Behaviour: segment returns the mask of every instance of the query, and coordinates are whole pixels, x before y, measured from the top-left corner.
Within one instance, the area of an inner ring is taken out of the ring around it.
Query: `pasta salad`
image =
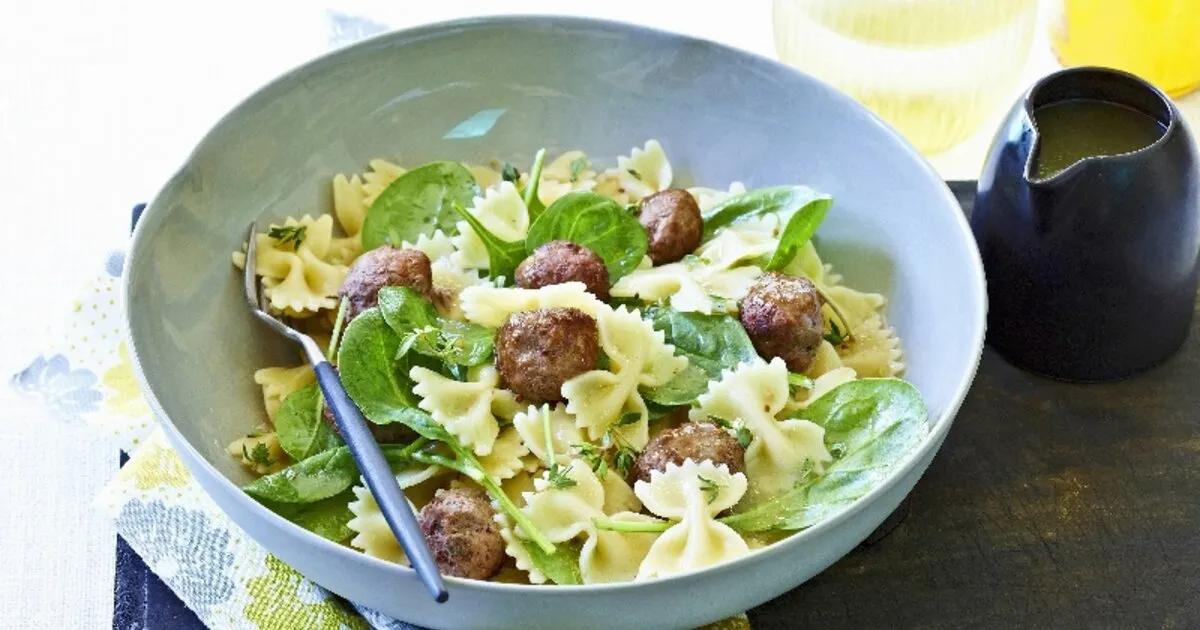
[[[730,561],[825,519],[873,489],[927,434],[927,412],[916,389],[898,377],[905,367],[898,337],[886,322],[884,296],[851,289],[818,254],[812,238],[834,202],[829,196],[802,186],[673,189],[674,172],[660,143],[652,139],[603,170],[580,151],[568,151],[547,162],[542,150],[527,173],[509,164],[473,165],[439,160],[410,169],[374,159],[365,173],[332,178],[332,213],[288,219],[257,236],[257,268],[272,309],[319,340],[369,424],[410,501],[444,575],[535,584],[589,584],[657,579]],[[392,562],[407,562],[324,407],[309,366],[265,366],[253,374],[263,393],[263,425],[229,445],[229,453],[257,476],[243,490],[270,509],[318,535]]]

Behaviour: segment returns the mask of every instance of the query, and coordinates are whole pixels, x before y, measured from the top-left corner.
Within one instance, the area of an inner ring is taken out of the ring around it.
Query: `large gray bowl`
[[[979,255],[959,209],[938,176],[897,134],[848,97],[781,64],[712,43],[623,24],[581,19],[524,17],[471,19],[388,34],[320,58],[268,84],[219,122],[152,202],[136,232],[128,265],[126,296],[132,347],[146,396],[187,465],[215,501],[259,543],[310,578],[344,597],[408,621],[435,627],[682,627],[695,625],[753,607],[804,582],[853,548],[897,506],[926,468],[941,444],[974,375],[984,335],[985,293]],[[261,399],[251,375],[258,366],[299,362],[297,352],[254,321],[245,308],[229,253],[239,247],[250,220],[329,210],[328,183],[332,173],[361,170],[370,157],[393,156],[410,165],[433,159],[529,161],[536,148],[583,148],[592,156],[616,156],[649,137],[660,138],[683,181],[718,186],[740,179],[753,186],[801,182],[833,194],[836,204],[820,235],[822,251],[852,285],[890,296],[889,316],[904,341],[910,380],[922,391],[931,412],[932,432],[888,480],[837,517],[730,564],[668,579],[610,586],[534,587],[449,579],[449,603],[433,604],[413,572],[319,538],[262,508],[237,488],[249,477],[223,450],[260,420]],[[447,139],[446,132],[478,111],[504,109],[498,123],[483,137]]]

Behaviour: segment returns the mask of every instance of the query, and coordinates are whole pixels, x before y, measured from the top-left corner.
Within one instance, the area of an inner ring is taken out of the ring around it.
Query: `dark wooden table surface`
[[[749,612],[754,628],[996,627],[1081,628],[1200,628],[1200,314],[1183,349],[1165,364],[1121,383],[1084,385],[1057,382],[1019,370],[986,348],[974,383],[939,453],[885,533],[881,532],[823,573],[793,591]]]

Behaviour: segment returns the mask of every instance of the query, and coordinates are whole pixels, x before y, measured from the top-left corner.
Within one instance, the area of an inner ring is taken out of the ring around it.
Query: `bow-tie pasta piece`
[[[464,165],[472,174],[475,179],[476,183],[481,190],[493,189],[497,187],[504,181],[501,172],[495,168],[489,166],[479,165],[473,165],[464,163]]]
[[[902,373],[905,365],[899,339],[894,330],[885,324],[881,315],[872,315],[861,322],[853,331],[853,337],[837,349],[841,363],[855,370],[863,377],[893,377]]]
[[[603,510],[606,514],[631,513],[639,512],[642,508],[642,504],[627,481],[617,472],[610,469],[601,479],[605,494]]]
[[[535,492],[526,493],[524,512],[534,524],[554,543],[562,543],[579,538],[584,538],[580,553],[580,572],[585,584],[631,580],[657,535],[652,533],[632,533],[604,531],[596,529],[593,519],[610,516],[603,510],[606,503],[605,486],[583,460],[573,460],[562,469],[572,483],[564,486],[551,484],[548,480],[549,475],[535,481]],[[612,516],[616,519],[650,521],[650,517],[630,512],[621,512]],[[521,567],[523,549],[517,549],[514,556]],[[525,553],[525,564],[530,564]]]
[[[746,192],[746,187],[740,182],[735,181],[731,183],[727,190],[722,190],[705,187],[692,187],[687,189],[690,194],[696,199],[702,215],[706,215],[714,207],[732,197]]]
[[[670,187],[673,177],[673,170],[661,145],[657,140],[649,139],[642,148],[633,148],[629,156],[619,156],[617,167],[606,171],[598,180],[595,190],[600,194],[609,197],[622,204],[634,203],[646,196]]]
[[[484,456],[491,453],[499,432],[499,424],[492,412],[493,396],[499,381],[498,373],[491,365],[477,369],[472,380],[465,382],[450,379],[426,368],[417,366],[410,369],[409,376],[414,382],[413,392],[422,398],[418,407],[428,412],[433,419],[444,427],[477,455]]]
[[[458,319],[462,317],[459,301],[460,294],[467,287],[490,283],[474,269],[465,269],[459,265],[453,239],[440,230],[435,230],[432,235],[419,235],[415,243],[403,242],[401,248],[412,248],[422,251],[431,260],[431,283],[434,290],[434,304],[444,316]]]
[[[529,450],[523,442],[519,433],[512,427],[505,427],[494,442],[490,453],[479,458],[480,464],[488,475],[501,481],[509,479],[523,471],[525,466],[524,457],[529,454]]]
[[[351,546],[361,550],[367,555],[395,563],[408,565],[408,561],[398,541],[393,534],[376,501],[368,488],[361,486],[353,486],[352,491],[356,498],[347,505],[354,516],[347,523],[347,528],[356,533],[350,542]],[[395,476],[400,487],[406,491],[406,495],[416,494],[425,496],[426,501],[433,496],[433,487],[423,492],[412,492],[442,475],[446,471],[437,466],[422,466],[398,472]],[[417,505],[409,498],[410,506],[417,512]]]
[[[612,310],[590,293],[582,282],[569,282],[535,289],[513,288],[500,288],[488,285],[473,286],[465,289],[460,297],[461,307],[467,321],[492,328],[499,328],[511,313],[548,308],[576,308],[595,318],[603,311]]]
[[[849,367],[841,367],[829,371],[813,379],[812,387],[803,394],[793,407],[798,408],[805,408],[830,391],[843,384],[857,379],[857,375],[854,369]]]
[[[501,239],[507,241],[518,241],[524,238],[530,225],[529,215],[522,198],[514,185],[510,182],[503,182],[496,188],[485,191],[484,196],[475,198],[473,207],[467,210],[488,230]],[[457,263],[465,268],[488,269],[490,265],[487,250],[483,242],[465,220],[457,223],[459,234],[452,238],[457,249]]]
[[[264,292],[274,310],[296,317],[311,316],[321,309],[336,308],[336,296],[347,270],[346,265],[329,262],[331,250],[333,217],[327,214],[315,219],[306,215],[300,219],[288,218],[282,226],[271,225],[267,232],[256,234],[256,272],[263,278]],[[244,252],[236,252],[233,257],[235,266],[244,267]],[[281,230],[283,235],[278,238],[269,236],[272,229]]]
[[[538,189],[538,197],[544,206],[548,206],[567,193],[592,190],[596,185],[596,174],[584,152],[575,150],[565,152],[546,164],[543,169]],[[522,175],[522,186],[528,185],[528,175]]]
[[[369,208],[388,186],[408,170],[387,160],[377,158],[369,161],[369,169],[362,174],[365,207]]]
[[[642,319],[637,310],[629,311],[624,306],[601,314],[598,320],[600,345],[609,360],[609,370],[592,370],[568,380],[562,387],[562,392],[567,401],[567,411],[575,416],[578,426],[587,432],[589,439],[599,440],[624,413],[637,413],[640,420],[620,427],[623,436],[635,450],[644,447],[649,440],[647,407],[638,390],[639,386],[656,387],[664,384],[687,366],[687,358],[674,355],[674,347],[666,343],[663,332],[655,330],[650,323]]]
[[[647,509],[658,516],[678,520],[655,541],[639,568],[636,579],[643,580],[697,570],[737,558],[750,552],[747,544],[736,531],[714,519],[716,515],[736,504],[746,492],[747,484],[746,476],[741,473],[730,473],[726,465],[715,465],[710,461],[696,462],[688,458],[680,465],[668,463],[665,470],[652,472],[650,482],[639,480],[635,485],[634,491]]]
[[[349,264],[361,251],[361,232],[366,213],[377,197],[393,181],[406,171],[403,168],[386,160],[374,159],[369,162],[369,168],[362,176],[338,174],[332,180],[333,209],[339,224],[346,236],[335,240],[333,246],[336,251],[336,259],[345,264]]]
[[[254,381],[261,386],[265,409],[269,419],[274,420],[275,415],[283,400],[290,394],[302,388],[315,382],[315,374],[311,366],[303,365],[293,367],[269,367],[256,370],[254,374]]]
[[[286,468],[289,463],[288,457],[281,445],[276,433],[272,431],[264,433],[257,433],[236,439],[227,447],[226,452],[232,456],[248,469],[256,474],[263,475],[274,473]]]
[[[669,299],[672,308],[680,311],[710,314],[715,310],[727,311],[736,308],[736,302],[745,296],[754,280],[762,274],[761,268],[753,265],[737,266],[746,261],[755,260],[774,251],[777,241],[772,237],[755,232],[745,232],[727,228],[683,261],[655,267],[645,263],[633,272],[621,278],[611,289],[612,295],[619,297],[636,297],[646,302],[656,302]]]
[[[558,403],[552,407],[546,403],[541,406],[529,406],[526,410],[515,415],[512,420],[513,427],[529,451],[541,461],[543,465],[548,466],[571,453],[574,446],[583,443],[585,439],[572,416],[568,414],[564,405]],[[554,452],[553,460],[546,452],[546,440],[545,421],[549,421],[552,445]]]
[[[776,358],[769,363],[759,362],[744,363],[731,370],[724,370],[719,381],[710,382],[708,391],[698,398],[701,411],[710,416],[732,421],[741,420],[753,436],[745,454],[746,470],[752,492],[748,499],[755,502],[788,490],[808,473],[810,467],[818,473],[832,458],[824,443],[824,429],[808,420],[777,420],[776,416],[789,401],[788,373],[783,360]]]

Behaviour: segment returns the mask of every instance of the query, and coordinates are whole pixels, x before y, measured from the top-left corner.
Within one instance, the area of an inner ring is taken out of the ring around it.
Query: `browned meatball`
[[[720,427],[709,423],[686,422],[664,430],[651,439],[637,459],[631,473],[635,480],[649,481],[653,470],[663,471],[668,463],[681,464],[686,458],[695,461],[711,460],[716,465],[725,464],[731,473],[743,472],[745,450],[734,437]]]
[[[740,306],[740,320],[759,355],[769,360],[775,357],[783,358],[790,372],[804,372],[812,363],[823,337],[824,324],[821,310],[824,302],[817,288],[810,280],[772,272],[761,276],[752,286]]]
[[[649,255],[653,263],[657,265],[678,261],[696,249],[700,244],[703,232],[703,222],[699,207],[694,198],[684,189],[667,189],[641,199],[639,221],[646,230],[649,242]]]
[[[476,488],[439,489],[432,501],[424,506],[418,514],[418,522],[441,573],[452,576],[484,580],[496,574],[505,560],[504,543],[498,526],[493,519],[494,512],[485,494]]]
[[[421,250],[407,248],[399,249],[386,244],[362,255],[352,264],[342,284],[339,296],[348,299],[347,321],[377,304],[379,290],[386,286],[402,286],[410,288],[430,299],[432,292],[432,273],[430,260]]]
[[[495,340],[496,363],[504,384],[522,399],[533,402],[550,402],[562,400],[561,387],[564,382],[595,367],[599,352],[598,327],[594,318],[576,308],[549,308],[511,314],[498,331]]]
[[[584,246],[569,241],[557,240],[548,242],[535,249],[533,253],[521,262],[515,272],[515,280],[517,285],[523,288],[534,289],[573,281],[582,282],[590,293],[603,300],[609,299],[609,276],[603,260],[595,252]]]

